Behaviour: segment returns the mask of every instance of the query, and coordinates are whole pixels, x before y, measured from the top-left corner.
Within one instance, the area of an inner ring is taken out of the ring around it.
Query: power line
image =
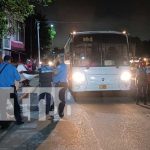
[[[48,20],[46,21],[39,21],[41,22],[54,23],[67,24],[80,24],[91,23],[88,21],[83,21],[85,22],[81,21],[83,22],[79,21],[58,21],[50,20],[52,21]]]

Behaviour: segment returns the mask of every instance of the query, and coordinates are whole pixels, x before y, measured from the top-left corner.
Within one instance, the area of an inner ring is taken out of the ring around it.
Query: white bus
[[[125,91],[130,90],[131,78],[130,68],[129,63],[129,46],[128,37],[126,33],[119,32],[113,31],[86,31],[84,32],[75,32],[70,34],[69,38],[66,43],[64,49],[65,56],[65,60],[69,65],[69,84],[72,91],[73,92],[100,91]]]

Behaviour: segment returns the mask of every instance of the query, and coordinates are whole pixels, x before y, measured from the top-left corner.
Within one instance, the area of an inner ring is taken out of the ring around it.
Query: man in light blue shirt
[[[67,83],[67,66],[64,62],[64,60],[63,56],[59,55],[58,55],[56,59],[58,60],[55,60],[59,62],[59,63],[57,67],[56,66],[56,71],[54,73],[53,82],[56,83],[62,82],[63,83]]]
[[[56,65],[56,71],[55,69],[54,74],[53,81],[55,86],[58,87],[63,87],[59,92],[59,98],[61,102],[59,105],[58,112],[60,117],[62,118],[64,115],[65,99],[65,94],[67,87],[67,66],[64,62],[64,56],[61,54],[59,54],[56,58],[56,63],[58,63],[57,67]]]
[[[19,81],[20,80],[20,76],[16,68],[16,67],[11,64],[11,56],[7,55],[4,58],[3,64],[2,62],[0,65],[0,86],[1,88],[6,87],[13,87],[15,88],[15,81]],[[20,112],[20,106],[19,106],[17,94],[16,89],[15,90],[14,88],[14,93],[10,95],[12,99],[13,97],[14,99],[14,113],[16,120],[16,124],[20,125],[21,124],[23,123],[22,120]]]
[[[0,87],[10,87],[14,85],[15,85],[15,81],[19,81],[20,80],[20,76],[16,68],[16,67],[11,64],[10,65],[11,57],[8,55],[7,54],[4,58],[4,62],[0,64],[0,71],[2,71],[0,74]]]

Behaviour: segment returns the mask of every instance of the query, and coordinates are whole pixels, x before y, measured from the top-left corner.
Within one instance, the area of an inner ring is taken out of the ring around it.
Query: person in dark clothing
[[[0,86],[1,88],[12,87],[14,88],[14,93],[11,93],[10,97],[14,99],[14,113],[16,121],[16,125],[17,124],[19,125],[25,123],[22,120],[21,113],[20,104],[19,106],[17,92],[15,85],[15,81],[19,82],[18,81],[20,80],[20,76],[16,68],[16,67],[11,64],[11,56],[7,55],[4,58],[3,64],[2,62],[0,65]]]
[[[150,95],[150,62],[149,60],[147,66],[146,64],[146,68],[147,82],[148,85],[147,90],[147,99],[149,99]]]
[[[147,103],[147,88],[148,86],[147,81],[147,77],[146,72],[145,63],[144,61],[140,59],[139,62],[139,67],[137,69],[136,78],[137,94],[136,104],[139,104],[140,101],[143,101],[145,106]]]
[[[48,65],[48,59],[43,59],[41,68],[39,68],[39,86],[42,87],[52,87],[52,75],[53,69],[52,67]],[[45,98],[46,100],[46,115],[49,115],[49,112],[52,111],[53,111],[54,107],[54,103],[52,101],[52,97],[50,93],[46,92],[42,93],[39,95],[39,102],[40,100]],[[49,92],[51,92],[50,90]]]

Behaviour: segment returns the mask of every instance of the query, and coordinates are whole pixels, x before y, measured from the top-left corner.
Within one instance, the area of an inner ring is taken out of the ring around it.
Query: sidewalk
[[[39,105],[38,99],[35,95],[33,92],[31,95],[31,104],[30,106],[26,106],[28,105],[24,103],[20,104],[21,107],[25,109],[22,109],[23,118],[24,124],[20,126],[15,125],[15,124],[13,121],[7,129],[3,130],[0,129],[0,139],[2,139],[7,135],[15,128],[16,129],[18,128],[19,130],[26,129],[24,130],[29,129],[34,129],[38,127],[39,128],[44,125],[44,127],[47,123],[48,124],[53,120],[46,120],[48,119],[41,121],[43,122],[42,124],[40,120],[39,122],[39,116],[38,103]],[[30,83],[31,86],[36,89],[37,88],[39,83],[38,80],[39,80],[37,76],[36,78],[33,79]],[[70,99],[72,100],[67,101],[66,107],[69,111],[70,109],[70,105],[75,102],[74,101],[71,96],[69,92],[66,93],[69,93],[69,98],[67,98],[67,100]],[[66,112],[66,111],[65,109],[65,114],[69,113],[71,112]],[[27,99],[22,99],[25,100]],[[29,133],[30,135],[30,132]]]
[[[0,129],[0,140],[6,135],[7,135],[10,130],[15,126],[15,122],[11,122],[8,128],[4,129]],[[37,77],[33,78],[30,82],[31,87],[37,87],[39,84],[39,79],[40,78]],[[24,107],[22,105],[19,106]],[[24,113],[26,113],[25,111]],[[19,94],[19,96],[20,96],[20,95]]]
[[[1,139],[0,137],[0,150],[75,150],[80,149],[85,150],[100,150],[97,140],[97,139],[89,122],[86,111],[79,105],[75,103],[74,102],[73,98],[69,92],[68,90],[66,101],[65,114],[64,118],[59,121],[55,122],[51,120],[39,121],[35,119],[37,117],[38,111],[32,111],[31,116],[31,121],[25,121],[25,124],[18,126],[14,125]]]

